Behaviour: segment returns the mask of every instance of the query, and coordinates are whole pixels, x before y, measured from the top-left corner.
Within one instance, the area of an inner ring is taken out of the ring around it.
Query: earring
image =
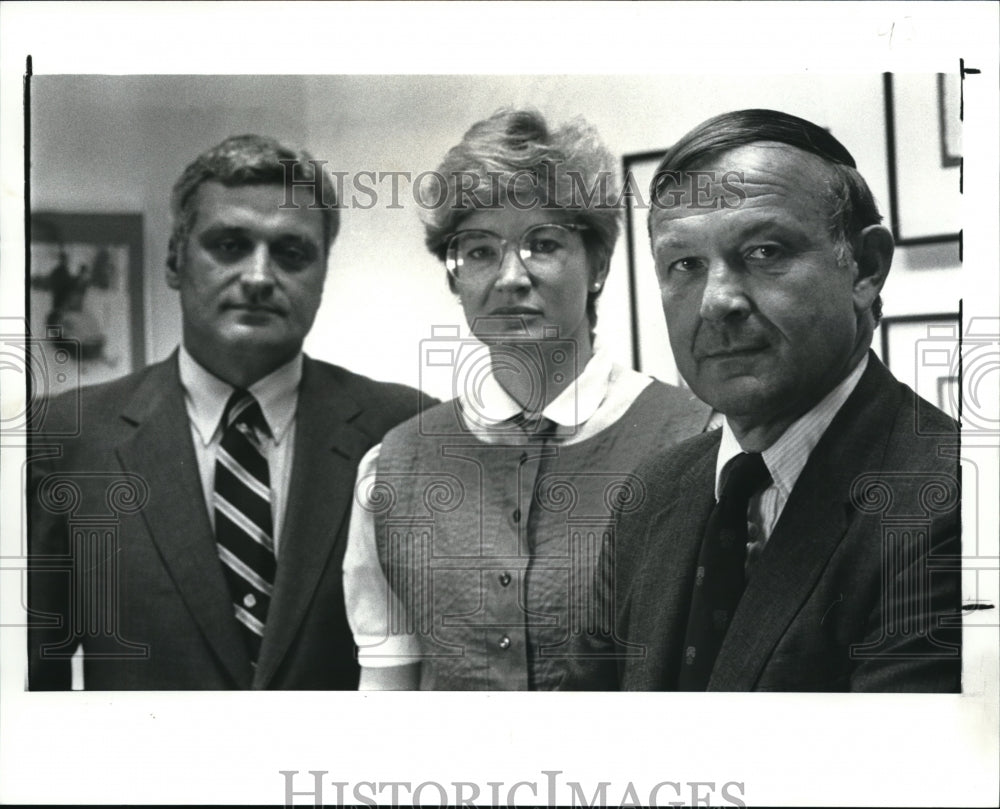
[[[592,290],[596,292],[600,290],[602,286],[601,282],[594,282],[592,285]]]

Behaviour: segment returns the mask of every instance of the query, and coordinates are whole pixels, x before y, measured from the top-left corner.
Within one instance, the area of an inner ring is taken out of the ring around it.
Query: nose
[[[270,253],[267,244],[259,244],[248,258],[243,268],[240,278],[241,287],[248,301],[256,303],[267,300],[273,292],[275,284],[275,280],[272,268]]]
[[[517,245],[508,243],[504,245],[500,261],[499,273],[495,283],[497,289],[503,291],[514,291],[531,287],[531,279],[519,256]]]
[[[746,273],[731,266],[726,262],[721,261],[712,264],[707,273],[702,296],[700,314],[703,319],[709,321],[720,321],[728,319],[743,319],[749,315],[752,307],[746,286]]]

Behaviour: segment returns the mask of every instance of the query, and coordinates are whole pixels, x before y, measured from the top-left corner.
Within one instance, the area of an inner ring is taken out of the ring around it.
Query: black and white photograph
[[[983,32],[998,21],[995,5],[958,2],[954,17],[925,6],[780,3],[430,3],[4,4],[2,128],[2,534],[0,802],[342,805],[989,805],[999,784],[998,669],[1000,358],[997,209],[998,55]]]

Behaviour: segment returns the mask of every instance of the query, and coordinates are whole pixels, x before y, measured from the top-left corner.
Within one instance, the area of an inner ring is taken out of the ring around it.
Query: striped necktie
[[[771,477],[760,453],[742,453],[727,464],[723,471],[723,482],[720,497],[711,514],[702,540],[684,643],[684,648],[678,684],[679,691],[701,691],[706,690],[720,648],[745,586],[745,565],[748,536],[747,512],[751,496],[771,484]]]
[[[217,547],[233,601],[235,615],[246,641],[252,664],[256,665],[272,593],[276,567],[274,551],[268,463],[257,435],[269,433],[259,404],[248,391],[238,390],[231,395],[224,412],[222,423],[223,435],[217,452],[214,499],[215,523]]]

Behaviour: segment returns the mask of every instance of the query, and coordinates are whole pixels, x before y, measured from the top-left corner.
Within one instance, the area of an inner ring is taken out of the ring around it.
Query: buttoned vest
[[[601,546],[611,530],[614,510],[636,508],[645,499],[644,485],[631,471],[649,454],[699,430],[704,417],[681,391],[653,382],[615,424],[578,443],[531,440],[519,432],[505,434],[501,443],[486,443],[464,429],[456,400],[442,403],[390,432],[383,441],[371,498],[380,560],[397,602],[389,615],[390,632],[416,635],[421,645],[421,688],[453,690],[554,689],[560,685],[574,636],[602,617],[593,615],[593,580]]]

